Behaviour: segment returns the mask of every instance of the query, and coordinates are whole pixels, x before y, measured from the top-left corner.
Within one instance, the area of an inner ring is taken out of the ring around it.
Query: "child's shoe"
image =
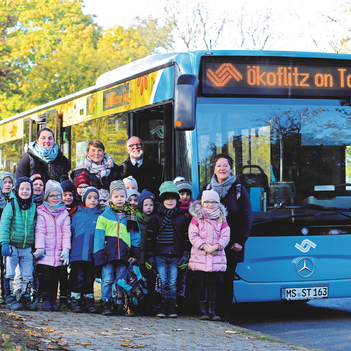
[[[71,302],[71,308],[72,312],[77,313],[82,313],[83,311],[81,305],[81,297],[79,296],[78,298],[72,297]]]
[[[167,302],[167,317],[170,318],[177,318],[176,307],[176,303],[174,298],[169,298]]]
[[[199,319],[202,320],[208,320],[210,319],[207,313],[206,306],[206,301],[199,301]]]
[[[85,300],[85,306],[86,312],[91,313],[96,313],[97,311],[97,310],[94,306],[94,298],[85,297],[84,302]]]
[[[66,296],[61,296],[60,299],[59,305],[60,309],[68,309],[68,300]]]
[[[215,303],[214,301],[210,301],[209,304],[209,317],[211,321],[220,321],[221,319],[220,317],[215,314]]]
[[[162,299],[161,305],[157,314],[156,313],[156,317],[165,318],[166,318],[167,306],[167,301],[166,299]]]
[[[106,315],[109,316],[113,315],[112,308],[112,300],[108,299],[104,300],[101,300],[102,308],[102,315]]]
[[[19,302],[17,301],[16,296],[15,294],[11,294],[6,296],[6,302],[7,308],[8,308],[15,311],[21,310],[23,309],[23,305]]]
[[[33,311],[37,311],[38,309],[37,305],[31,301],[31,296],[26,294],[23,294],[21,297],[21,302],[25,310]]]
[[[42,310],[45,311],[51,311],[51,293],[49,292],[42,292]]]
[[[60,309],[58,305],[56,303],[57,293],[55,292],[53,293],[51,293],[51,310],[57,312],[55,311],[59,311]]]

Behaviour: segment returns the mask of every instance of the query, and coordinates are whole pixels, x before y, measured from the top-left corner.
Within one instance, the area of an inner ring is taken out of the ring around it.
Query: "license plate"
[[[314,287],[292,288],[286,288],[282,289],[282,299],[291,300],[302,300],[317,299],[328,298],[329,291],[328,286],[324,286],[320,287]]]

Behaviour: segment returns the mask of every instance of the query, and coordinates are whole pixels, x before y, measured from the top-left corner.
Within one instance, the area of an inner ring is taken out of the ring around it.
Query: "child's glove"
[[[189,260],[188,253],[184,253],[183,255],[178,262],[178,268],[182,270],[184,270],[188,265]]]
[[[2,256],[11,256],[11,254],[10,245],[8,244],[2,244],[2,251],[1,249]]]
[[[156,265],[155,259],[154,257],[150,257],[146,259],[145,263],[145,267],[149,270],[150,270],[154,269]]]
[[[68,265],[69,263],[69,250],[67,249],[63,249],[62,253],[61,254],[61,261],[63,261],[63,265]]]
[[[44,249],[37,249],[33,254],[34,258],[38,260],[39,259],[43,258],[45,255]]]

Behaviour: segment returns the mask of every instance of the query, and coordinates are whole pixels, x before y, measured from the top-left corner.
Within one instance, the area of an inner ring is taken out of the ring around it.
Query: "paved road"
[[[292,342],[332,351],[342,351],[351,350],[351,299],[332,299],[328,300],[316,300],[305,303],[269,303],[241,304],[235,305],[232,322],[235,325],[247,328],[254,331],[258,331]]]
[[[183,350],[198,351],[196,350],[245,351],[311,351],[312,349],[287,342],[283,342],[268,336],[256,333],[230,325],[219,322],[200,321],[196,318],[188,316],[175,319],[161,319],[153,317],[109,317],[100,315],[82,314],[75,314],[71,312],[35,312],[21,311],[16,313],[24,319],[27,326],[34,328],[43,335],[47,335],[56,342],[55,346],[50,344],[51,348],[57,349],[57,344],[61,350],[72,350],[76,351],[87,350],[104,351],[136,349],[140,348],[146,351]]]

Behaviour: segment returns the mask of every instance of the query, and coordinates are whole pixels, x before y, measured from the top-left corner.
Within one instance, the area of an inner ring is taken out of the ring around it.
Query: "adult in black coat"
[[[238,262],[244,262],[245,247],[245,243],[250,234],[253,219],[250,199],[247,191],[242,185],[239,179],[232,174],[233,160],[228,154],[217,154],[214,159],[215,168],[211,182],[203,187],[198,195],[198,199],[201,199],[203,190],[213,189],[219,194],[221,203],[226,207],[228,212],[227,221],[230,228],[230,241],[225,250],[227,258],[227,269],[224,275],[224,283],[218,291],[218,296],[217,300],[219,308],[219,313],[224,321],[228,321],[230,317],[231,309],[233,298],[233,283],[235,270]]]
[[[110,183],[115,180],[120,180],[123,167],[116,164],[115,163],[111,156],[105,153],[105,148],[102,142],[98,140],[94,139],[88,143],[86,154],[83,163],[73,170],[72,171],[70,176],[73,182],[75,181],[76,177],[84,171],[89,175],[91,182],[92,186],[98,189],[104,189],[109,190]]]
[[[40,174],[45,185],[49,179],[51,179],[59,182],[61,175],[65,174],[67,175],[71,167],[68,159],[63,155],[54,139],[54,134],[52,130],[48,128],[42,128],[37,134],[36,140],[30,143],[28,150],[22,157],[19,162],[16,171],[16,179],[24,176],[29,177],[35,174]]]
[[[122,165],[124,169],[123,177],[132,176],[135,178],[138,184],[138,191],[141,192],[144,188],[151,192],[158,198],[159,192],[159,188],[162,182],[163,174],[163,166],[148,157],[144,155],[144,143],[139,137],[133,136],[128,140],[127,145],[127,151],[129,155],[127,159]]]

